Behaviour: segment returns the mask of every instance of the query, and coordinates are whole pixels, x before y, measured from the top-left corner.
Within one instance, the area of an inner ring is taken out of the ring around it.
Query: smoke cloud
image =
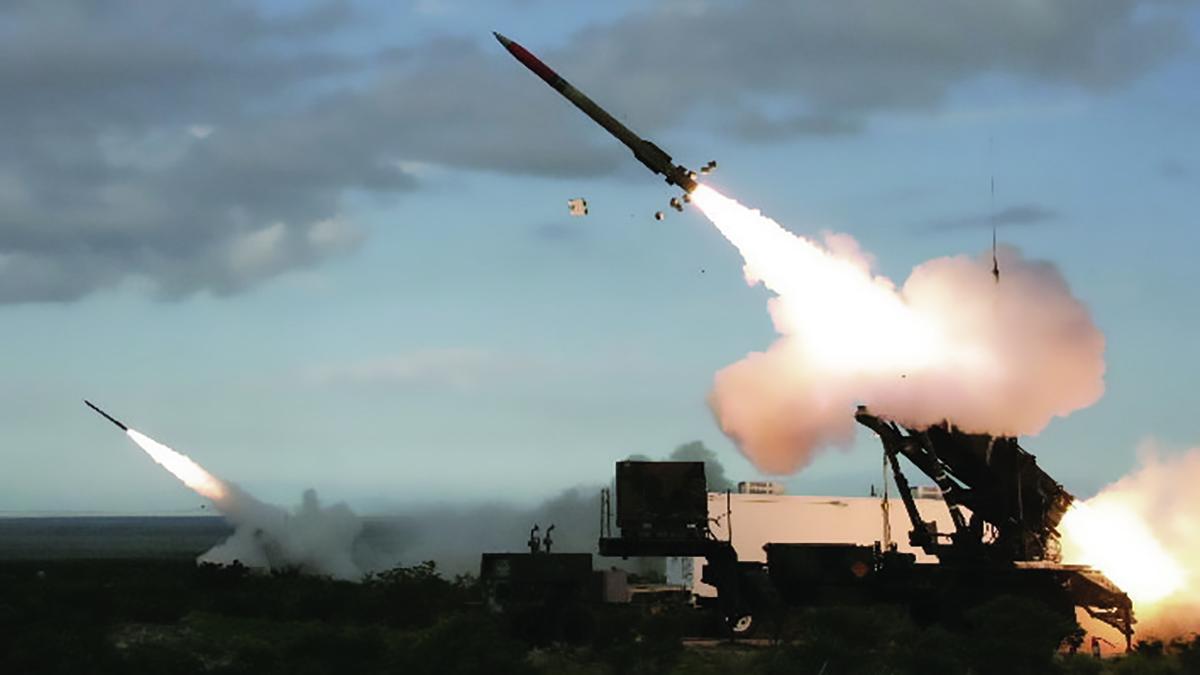
[[[990,256],[937,258],[916,267],[902,287],[871,272],[872,260],[849,235],[827,234],[822,244],[790,233],[774,221],[703,186],[693,194],[693,200],[743,256],[747,283],[762,284],[776,294],[767,305],[779,338],[766,352],[756,352],[718,372],[708,401],[723,430],[761,471],[783,474],[800,470],[824,447],[850,444],[855,431],[853,412],[858,403],[907,426],[922,427],[948,420],[965,431],[1008,435],[1037,434],[1053,419],[1094,403],[1104,392],[1104,338],[1056,268],[1050,263],[1025,259],[1015,248],[998,250],[1000,279],[993,278]]]
[[[434,561],[442,572],[448,574],[479,574],[481,552],[524,552],[531,528],[537,523],[543,533],[554,524],[552,552],[595,552],[600,531],[600,483],[566,489],[540,503],[524,506],[513,503],[497,502],[473,504],[431,504],[406,506],[398,515],[368,521],[367,536],[376,550],[389,553],[374,561],[374,569],[388,568],[397,564],[410,565],[429,560]]]
[[[322,507],[315,489],[306,490],[299,505],[290,511],[278,506],[262,502],[235,486],[229,485],[228,495],[215,503],[218,509],[236,529],[231,536],[199,557],[198,561],[228,565],[238,562],[248,567],[266,570],[297,569],[302,572],[346,580],[358,580],[365,574],[357,555],[356,545],[364,526],[360,519],[344,502]]]
[[[262,502],[234,484],[213,475],[189,457],[130,428],[126,433],[155,461],[196,492],[210,500],[236,531],[225,540],[200,556],[197,561],[227,565],[236,563],[266,571],[286,569],[347,580],[358,580],[368,574],[401,565],[434,560],[443,571],[454,574],[478,573],[481,552],[523,551],[531,527],[540,524],[542,535],[553,524],[553,551],[594,552],[601,530],[601,484],[568,489],[531,508],[495,502],[476,506],[434,505],[406,509],[405,514],[362,519],[343,503],[322,506],[315,490],[305,490],[301,503],[292,510]],[[679,446],[668,457],[675,461],[704,461],[711,489],[726,489],[730,484],[715,453],[696,440]],[[661,571],[661,560],[634,560],[626,562],[609,559],[605,564],[640,572]]]
[[[678,446],[666,457],[666,461],[698,461],[704,463],[706,483],[709,491],[720,492],[733,489],[735,485],[727,476],[716,452],[704,445],[703,441],[692,441]],[[651,457],[640,454],[633,454],[626,458],[631,461],[655,461]]]
[[[369,518],[365,535],[376,552],[386,552],[386,565],[409,564],[432,560],[444,571],[451,574],[478,573],[481,552],[519,552],[524,550],[532,526],[538,524],[543,532],[553,524],[553,552],[595,552],[601,532],[601,491],[606,484],[598,482],[566,489],[535,505],[521,506],[509,503],[488,503],[476,505],[429,505],[405,508],[404,514],[376,521]],[[717,454],[699,440],[678,445],[664,458],[671,461],[704,461],[708,489],[716,492],[733,487]],[[656,558],[615,559],[596,556],[599,567],[619,567],[637,573],[664,573],[664,560]],[[629,455],[630,460],[652,460],[648,455]]]
[[[126,434],[157,463],[194,491],[212,501],[220,513],[236,528],[227,540],[200,556],[199,561],[226,564],[238,562],[248,567],[266,570],[294,568],[307,573],[329,576],[340,579],[355,580],[363,577],[363,568],[358,561],[365,553],[358,543],[364,524],[343,502],[325,508],[321,505],[315,490],[305,490],[301,504],[292,511],[260,501],[237,486],[212,474],[187,456],[133,429],[128,429]]]
[[[700,441],[693,441],[679,446],[666,458],[670,461],[699,461],[705,463],[705,475],[708,490],[712,492],[721,492],[732,489],[736,486],[726,475],[724,467],[720,462],[716,452],[708,448]]]

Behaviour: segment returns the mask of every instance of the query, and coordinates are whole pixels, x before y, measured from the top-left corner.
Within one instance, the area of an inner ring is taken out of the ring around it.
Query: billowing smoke
[[[258,500],[234,484],[218,478],[186,456],[130,428],[126,433],[152,458],[198,494],[209,499],[236,530],[229,538],[200,556],[199,561],[223,564],[239,563],[252,568],[267,570],[289,569],[354,581],[369,573],[431,560],[449,574],[478,574],[481,552],[523,551],[531,526],[539,524],[543,532],[554,524],[553,551],[594,552],[601,529],[601,484],[568,489],[532,507],[501,503],[474,505],[429,505],[405,508],[405,514],[361,519],[344,503],[322,506],[314,489],[305,491],[301,504],[290,510]],[[680,445],[668,457],[675,461],[704,461],[711,490],[730,487],[716,453],[696,441]],[[661,571],[661,559],[610,561],[602,562],[639,572]]]
[[[293,568],[308,573],[355,581],[364,575],[355,557],[355,544],[363,529],[363,523],[343,502],[323,508],[314,489],[306,490],[299,505],[290,511],[276,505],[263,503],[234,486],[230,486],[229,495],[215,504],[235,529],[234,533],[225,541],[200,556],[199,561],[226,564],[238,562],[248,567],[269,570]]]
[[[291,511],[258,500],[237,486],[213,475],[188,457],[130,428],[127,433],[151,458],[200,495],[208,498],[236,529],[227,540],[199,557],[199,561],[226,564],[238,562],[248,567],[267,570],[290,569],[342,579],[359,579],[364,572],[356,559],[362,555],[356,545],[363,527],[359,518],[343,503],[322,507],[314,490],[306,490],[300,505]]]
[[[523,506],[507,503],[423,505],[406,507],[402,515],[377,520],[368,518],[366,535],[376,552],[387,552],[380,559],[390,565],[398,563],[408,565],[427,560],[434,560],[442,570],[450,574],[479,573],[480,552],[523,552],[531,526],[538,523],[543,531],[551,524],[555,525],[553,550],[564,552],[595,552],[601,531],[601,490],[606,484],[598,480],[593,484],[568,488],[535,505]],[[704,461],[709,490],[718,491],[732,487],[717,454],[698,440],[678,446],[665,457],[670,461]],[[639,573],[663,573],[664,560],[656,558],[620,560],[596,557],[595,565],[604,568],[615,566]],[[632,455],[628,459],[649,460],[647,455]]]
[[[703,441],[692,441],[678,446],[666,457],[666,461],[696,461],[704,463],[707,489],[712,492],[721,492],[735,488],[733,482],[728,478],[716,452],[704,445]],[[650,457],[644,455],[636,454],[628,457],[629,460],[642,461],[652,461]]]
[[[1036,434],[1053,419],[1094,403],[1104,391],[1104,338],[1053,264],[1024,259],[1014,248],[999,250],[1000,279],[993,278],[990,258],[951,257],[935,259],[918,266],[901,288],[871,271],[872,261],[848,235],[827,235],[822,245],[791,233],[760,213],[701,185],[692,200],[744,256],[747,283],[761,283],[775,293],[768,308],[780,338],[764,353],[754,353],[717,373],[709,402],[723,430],[758,468],[769,473],[789,473],[805,467],[819,448],[850,443],[854,433],[853,409],[858,403],[907,426],[921,427],[948,420],[965,431],[1003,435]]]
[[[395,516],[368,519],[366,535],[377,549],[389,553],[374,563],[376,569],[398,565],[411,565],[431,559],[444,574],[479,574],[480,554],[484,552],[527,552],[526,544],[532,526],[539,525],[542,533],[554,524],[552,552],[595,552],[600,531],[600,483],[566,489],[538,504],[524,505],[509,502],[459,503],[405,505]]]
[[[1200,493],[1195,487],[1200,480],[1200,447],[1181,454],[1165,454],[1150,443],[1140,448],[1141,465],[1135,472],[1111,485],[1067,514],[1062,523],[1064,561],[1091,565],[1099,569],[1128,593],[1135,604],[1139,635],[1167,638],[1200,632],[1200,520]]]

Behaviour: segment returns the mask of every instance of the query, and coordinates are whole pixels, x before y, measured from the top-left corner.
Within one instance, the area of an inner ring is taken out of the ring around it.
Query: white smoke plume
[[[228,496],[215,504],[236,531],[225,541],[200,556],[199,561],[226,564],[238,562],[248,567],[267,570],[294,568],[307,573],[347,580],[359,580],[364,574],[355,557],[355,544],[364,527],[358,516],[343,502],[326,507],[320,504],[316,491],[312,489],[304,491],[301,504],[290,511],[276,505],[263,503],[231,484]]]
[[[1053,419],[1094,403],[1103,393],[1104,338],[1053,264],[1025,259],[1013,248],[999,250],[1000,280],[993,279],[990,256],[935,258],[915,268],[902,287],[871,271],[872,261],[849,235],[826,235],[823,245],[791,233],[761,214],[702,185],[693,195],[693,201],[743,255],[747,283],[761,283],[775,293],[768,306],[779,339],[765,352],[754,353],[717,373],[709,401],[722,429],[760,470],[784,475],[805,467],[819,449],[851,442],[855,429],[852,412],[858,403],[907,426],[922,427],[948,420],[965,431],[1002,435],[1037,434]]]
[[[200,556],[199,561],[226,564],[238,562],[248,567],[265,570],[297,569],[302,572],[356,581],[363,576],[363,570],[356,560],[356,544],[364,526],[359,518],[343,502],[326,507],[321,505],[314,489],[305,491],[301,504],[292,511],[260,501],[237,486],[214,475],[186,456],[130,428],[126,434],[153,459],[191,489],[212,501],[220,513],[236,528],[227,540]]]

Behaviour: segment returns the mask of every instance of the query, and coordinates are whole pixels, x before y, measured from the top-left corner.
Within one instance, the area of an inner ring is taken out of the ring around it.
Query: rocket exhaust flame
[[[902,287],[871,272],[872,261],[848,235],[827,234],[823,245],[789,232],[776,222],[695,181],[697,177],[648,140],[640,138],[521,45],[497,33],[494,37],[519,61],[630,149],[639,161],[685,191],[684,201],[692,201],[742,254],[747,283],[762,284],[776,294],[767,304],[779,338],[766,353],[754,353],[717,373],[708,401],[724,432],[761,471],[788,474],[804,467],[822,447],[849,444],[854,434],[853,410],[858,403],[906,427],[921,428],[948,421],[963,432],[1010,436],[1038,433],[1054,418],[1091,405],[1104,393],[1104,338],[1055,268],[1050,263],[1023,260],[1016,250],[992,248],[987,258],[939,258],[917,266]],[[1142,605],[1167,599],[1188,583],[1186,573],[1135,514],[1105,503],[1074,506],[1062,522],[1069,544],[1078,547],[1077,558],[1104,571]],[[1004,263],[1005,281],[1000,283],[999,264]],[[711,161],[700,173],[716,167]]]
[[[992,279],[990,256],[943,258],[920,264],[901,288],[870,271],[871,261],[848,236],[827,234],[824,245],[790,233],[771,219],[701,184],[691,195],[692,201],[742,254],[746,280],[775,292],[768,308],[780,338],[766,353],[755,353],[717,373],[709,401],[722,428],[763,472],[788,473],[803,467],[822,446],[848,442],[853,432],[850,411],[860,402],[904,426],[922,427],[948,420],[963,431],[1008,435],[1036,434],[1053,418],[1090,405],[1103,393],[1104,339],[1060,275],[1047,263],[1022,260],[1012,249],[997,252],[1006,275],[999,285]],[[1170,637],[1200,631],[1200,564],[1200,493],[1193,488],[1200,479],[1200,449],[1169,460],[1156,460],[1086,502],[1076,502],[1061,521],[1063,561],[1097,568],[1124,590],[1135,604],[1140,634]]]
[[[1194,488],[1200,477],[1200,448],[1173,455],[1159,454],[1151,447],[1138,449],[1144,460],[1140,468],[1106,488],[1093,498],[1072,507],[1061,523],[1064,561],[1091,565],[1103,572],[1126,591],[1134,602],[1139,620],[1139,635],[1170,638],[1200,631],[1200,515],[1200,494]]]
[[[202,496],[219,505],[229,494],[228,486],[191,459],[167,446],[156,441],[133,429],[127,429],[126,434],[158,464],[164,468],[188,487]]]
[[[817,361],[836,369],[885,369],[903,366],[918,370],[945,361],[972,368],[986,369],[995,365],[990,356],[972,344],[954,344],[936,316],[922,315],[907,305],[888,281],[869,275],[862,262],[851,255],[840,256],[791,233],[770,219],[704,186],[692,198],[728,240],[736,246],[746,260],[745,272],[748,283],[761,282],[789,302],[783,315],[773,312],[774,318],[790,320],[779,328],[804,334]],[[887,340],[879,340],[871,327],[882,323],[893,328]],[[810,318],[822,320],[823,325],[812,325]]]
[[[871,272],[871,260],[848,235],[827,234],[823,245],[792,233],[765,216],[701,184],[692,194],[693,202],[743,255],[747,283],[762,284],[776,294],[767,305],[780,339],[765,353],[754,353],[717,373],[709,402],[724,431],[763,472],[789,473],[804,467],[821,447],[849,444],[854,432],[854,405],[864,403],[879,414],[910,427],[922,427],[948,420],[964,431],[1008,435],[1038,433],[1050,420],[1091,404],[1103,393],[1104,338],[1056,270],[1048,263],[1024,260],[1012,249],[999,250],[1006,272],[1004,283],[995,285],[987,262],[962,256],[936,259],[917,266],[902,288]]]
[[[1067,537],[1064,555],[1070,561],[1088,565],[1100,570],[1130,596],[1140,612],[1181,590],[1184,584],[1185,572],[1178,562],[1174,560],[1137,514],[1122,504],[1111,501],[1101,500],[1096,503],[1076,502],[1068,511],[1060,524]]]
[[[226,498],[229,493],[229,486],[211,474],[191,459],[167,446],[160,443],[129,427],[90,401],[85,399],[84,404],[119,428],[157,463],[195,492],[217,503]]]
[[[1103,393],[1103,337],[1052,265],[1021,260],[1015,250],[992,251],[992,260],[1005,263],[1006,282],[999,285],[990,273],[993,267],[963,257],[938,259],[917,267],[902,289],[870,272],[870,261],[846,235],[827,235],[824,247],[790,233],[775,222],[697,182],[697,177],[652,143],[634,133],[520,44],[496,32],[494,37],[518,61],[629,148],[640,162],[684,190],[744,257],[747,282],[762,283],[777,294],[769,308],[781,338],[766,354],[754,354],[719,373],[709,401],[724,430],[762,471],[786,474],[806,465],[817,448],[850,442],[855,428],[851,413],[859,402],[906,426],[922,427],[948,420],[963,431],[1010,435],[1037,433],[1053,418],[1092,404]]]

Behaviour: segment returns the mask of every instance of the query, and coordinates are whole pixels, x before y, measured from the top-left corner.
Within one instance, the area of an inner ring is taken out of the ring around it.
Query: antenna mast
[[[992,232],[992,256],[993,268],[992,273],[995,283],[999,284],[1000,276],[1000,271],[998,266],[997,249],[997,227],[995,205],[995,187],[994,164],[992,160],[993,137],[989,136],[989,163],[991,171],[990,186],[990,195],[989,216]]]

